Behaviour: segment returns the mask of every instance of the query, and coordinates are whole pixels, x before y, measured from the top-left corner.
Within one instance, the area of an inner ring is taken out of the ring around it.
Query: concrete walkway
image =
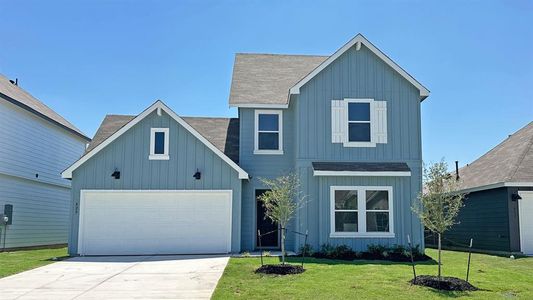
[[[213,292],[229,260],[228,256],[205,256],[195,255],[181,256],[132,256],[110,257],[77,257],[0,279],[0,299],[148,299],[209,299]]]

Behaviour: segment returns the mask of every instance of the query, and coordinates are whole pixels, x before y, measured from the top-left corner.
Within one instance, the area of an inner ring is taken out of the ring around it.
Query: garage
[[[521,198],[519,201],[519,218],[520,230],[521,252],[527,255],[533,255],[533,196],[533,191],[520,191],[519,194]]]
[[[82,190],[80,196],[80,221],[78,239],[78,254],[83,255],[138,255],[161,254],[204,254],[227,253],[231,251],[232,191],[228,190],[217,191],[211,190],[163,191],[91,190]]]

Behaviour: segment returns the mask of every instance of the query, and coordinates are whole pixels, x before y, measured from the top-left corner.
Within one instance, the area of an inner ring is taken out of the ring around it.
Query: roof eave
[[[284,109],[288,108],[288,104],[274,104],[256,103],[236,104],[234,104],[230,103],[229,107],[246,108],[269,108]]]
[[[73,134],[89,142],[91,141],[91,138],[90,138],[79,132],[73,129],[68,127],[53,119],[28,106],[12,98],[5,94],[0,92],[0,94],[2,98],[9,102],[30,112],[45,120],[50,122],[68,131],[68,132]]]
[[[497,182],[499,183],[494,183],[480,186],[467,188],[459,190],[458,192],[464,193],[468,193],[481,191],[499,188],[504,187],[532,187],[533,189],[533,182]]]

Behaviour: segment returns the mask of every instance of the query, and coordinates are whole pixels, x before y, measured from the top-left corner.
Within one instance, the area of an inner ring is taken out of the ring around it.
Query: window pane
[[[279,115],[275,114],[259,114],[259,127],[259,131],[278,131],[279,123],[278,124]]]
[[[338,232],[356,232],[358,231],[357,216],[357,212],[335,212],[335,231]]]
[[[349,103],[348,106],[349,113],[348,120],[351,121],[370,121],[370,104],[368,103]]]
[[[349,123],[349,141],[352,142],[370,142],[370,123]]]
[[[357,191],[340,190],[336,190],[335,193],[335,209],[342,209],[349,210],[349,209],[353,210],[357,210]]]
[[[367,210],[389,210],[388,191],[372,191],[368,190],[367,192],[366,190],[366,206]]]
[[[279,140],[278,133],[259,133],[258,136],[258,149],[263,150],[279,150]]]
[[[367,226],[367,232],[389,232],[389,213],[387,212],[367,212],[366,224]]]
[[[164,154],[164,147],[165,133],[163,132],[155,132],[155,145],[154,154]]]

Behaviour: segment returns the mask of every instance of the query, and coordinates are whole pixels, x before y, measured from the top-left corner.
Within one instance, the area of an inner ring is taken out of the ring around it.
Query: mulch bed
[[[276,265],[264,265],[259,268],[254,273],[271,274],[284,275],[299,274],[304,272],[305,270],[302,266],[296,265],[285,264],[285,265],[278,264]]]
[[[412,284],[419,285],[441,290],[454,291],[474,291],[478,290],[478,288],[465,281],[465,280],[453,277],[441,277],[439,282],[438,276],[421,275],[410,281]]]

